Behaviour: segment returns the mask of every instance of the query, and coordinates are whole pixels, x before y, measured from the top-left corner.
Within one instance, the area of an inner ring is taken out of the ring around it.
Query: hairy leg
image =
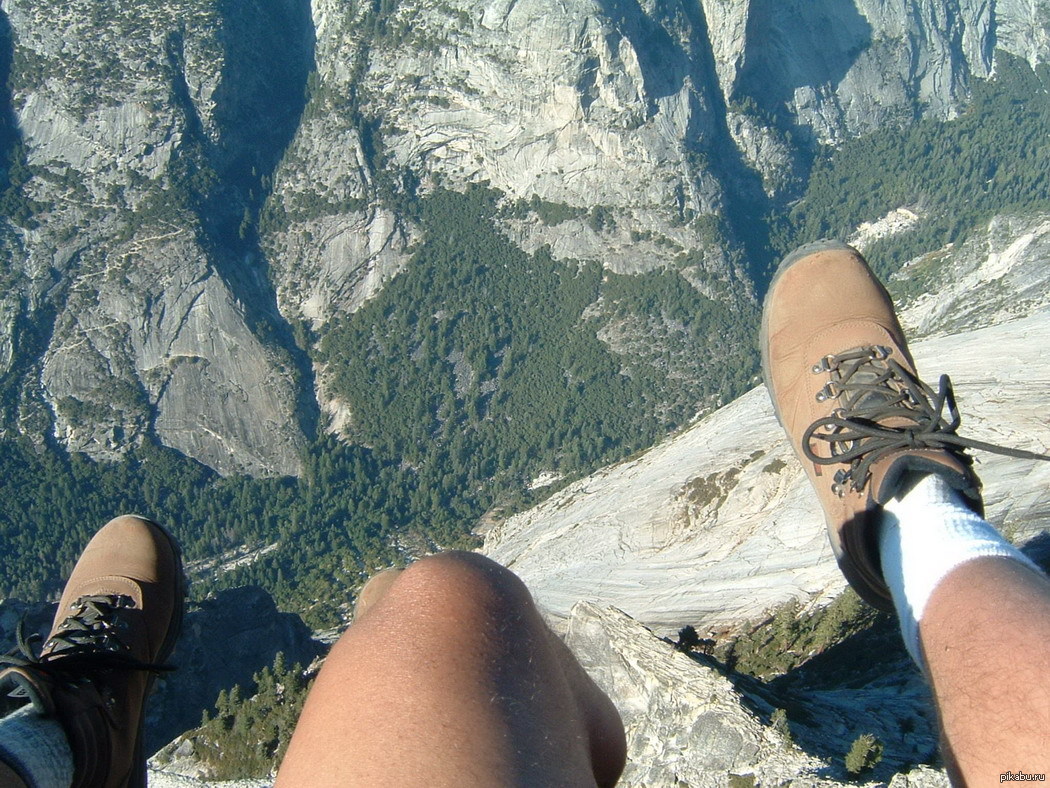
[[[358,618],[334,647],[308,698],[276,785],[461,786],[534,785],[587,786],[614,784],[624,766],[625,738],[618,712],[543,622],[525,586],[512,572],[475,553],[448,553],[421,560],[399,574],[386,575],[358,611]]]
[[[1050,579],[1012,559],[980,558],[958,566],[935,588],[920,623],[920,637],[942,724],[945,755],[956,779],[973,786],[1000,784],[1000,775],[1009,772],[1050,774]]]

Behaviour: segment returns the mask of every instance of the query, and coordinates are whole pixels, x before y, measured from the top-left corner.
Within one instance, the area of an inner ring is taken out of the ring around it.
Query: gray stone
[[[599,686],[614,700],[627,730],[628,762],[619,786],[630,788],[634,786],[724,788],[731,774],[755,777],[757,785],[826,786],[843,784],[827,777],[828,763],[799,749],[750,710],[756,703],[711,665],[703,664],[679,651],[618,610],[582,602],[574,607],[568,619],[565,641]]]

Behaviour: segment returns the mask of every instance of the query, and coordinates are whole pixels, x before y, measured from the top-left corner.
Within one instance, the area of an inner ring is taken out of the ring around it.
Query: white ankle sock
[[[28,705],[0,719],[0,760],[28,780],[28,785],[40,788],[69,788],[72,784],[74,773],[73,756],[65,732],[55,719],[43,717]]]
[[[902,495],[894,498],[885,505],[879,526],[878,537],[883,576],[891,592],[899,618],[904,643],[917,664],[924,668],[919,641],[919,624],[933,590],[950,572],[963,563],[980,557],[997,556],[1014,559],[1039,571],[1032,562],[1003,538],[993,526],[965,506],[959,494],[939,476],[931,474],[925,476]]]

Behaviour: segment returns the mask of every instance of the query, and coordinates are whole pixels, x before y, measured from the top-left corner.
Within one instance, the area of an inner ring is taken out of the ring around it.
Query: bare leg
[[[479,554],[449,553],[424,559],[397,575],[383,577],[381,593],[371,593],[354,622],[333,649],[310,694],[277,780],[277,785],[457,786],[544,785],[573,786],[614,785],[625,763],[625,737],[617,710],[542,621],[525,586],[514,574]]]
[[[1050,580],[1015,561],[998,558],[982,558],[965,563],[950,573],[934,590],[920,624],[920,636],[942,723],[945,755],[956,778],[972,786],[998,785],[1003,772],[1050,773]]]

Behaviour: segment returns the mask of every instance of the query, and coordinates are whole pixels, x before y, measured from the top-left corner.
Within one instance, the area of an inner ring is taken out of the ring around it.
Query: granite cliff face
[[[912,1],[831,3],[706,0],[702,3],[516,0],[347,5],[329,0],[255,0],[248,2],[97,3],[93,0],[5,1],[0,18],[1,64],[11,89],[2,99],[12,216],[1,233],[6,286],[0,299],[0,361],[7,385],[4,427],[110,459],[149,435],[225,473],[296,474],[299,448],[314,433],[321,413],[344,412],[325,392],[323,369],[310,362],[311,328],[322,335],[329,318],[355,309],[407,263],[420,232],[398,207],[406,195],[486,180],[507,196],[506,234],[527,251],[549,245],[556,259],[597,261],[615,271],[638,272],[668,266],[684,250],[696,251],[690,281],[717,294],[716,282],[747,282],[729,244],[767,204],[793,194],[813,146],[921,115],[949,117],[965,103],[971,79],[989,75],[997,46],[1038,64],[1049,49],[1045,2]]]
[[[262,196],[245,194],[249,175],[273,169],[297,117],[288,102],[268,102],[289,71],[304,81],[311,62],[312,25],[291,6],[267,2],[240,10],[188,3],[147,6],[77,2],[46,4],[5,3],[6,41],[13,91],[4,108],[15,128],[11,158],[30,174],[20,192],[32,218],[5,228],[8,287],[3,295],[5,371],[19,373],[21,386],[14,392],[17,427],[38,438],[48,431],[69,448],[111,458],[151,431],[163,442],[224,472],[295,473],[302,440],[299,381],[294,356],[274,336],[286,324],[276,309],[263,258],[249,238],[229,244],[230,223],[257,208]]]

